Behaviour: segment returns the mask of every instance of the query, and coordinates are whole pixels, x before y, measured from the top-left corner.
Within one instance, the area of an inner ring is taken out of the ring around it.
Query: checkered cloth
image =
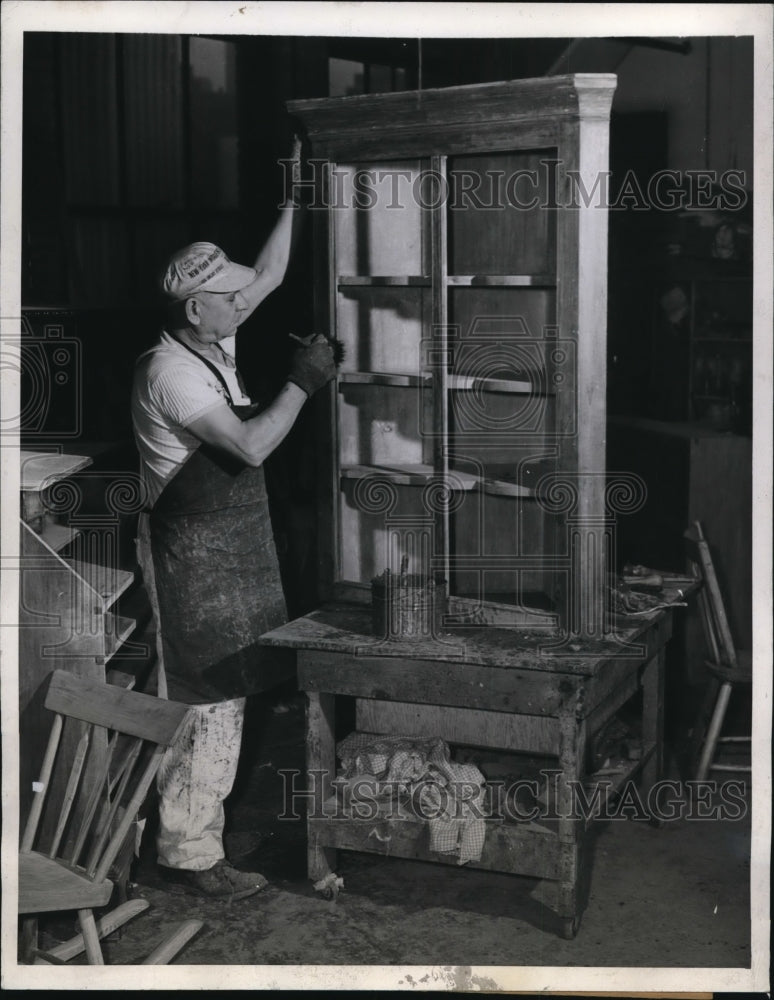
[[[438,853],[456,854],[460,865],[480,859],[485,838],[484,804],[486,779],[473,764],[461,764],[451,761],[448,745],[439,738],[390,737],[364,733],[352,733],[337,746],[344,776],[373,775],[387,794],[408,796],[414,804],[415,814],[427,822],[430,836],[430,849]]]
[[[423,791],[422,811],[428,818],[431,850],[446,854],[458,854],[458,865],[480,860],[485,840],[484,802],[485,796],[484,777],[474,765],[450,762],[451,779],[444,785],[429,783]]]
[[[415,781],[421,779],[430,765],[434,765],[442,774],[450,761],[448,745],[440,738],[416,738],[397,736],[393,737],[359,732],[353,732],[339,743],[337,749],[345,778],[365,773],[379,777],[382,781],[407,779]]]

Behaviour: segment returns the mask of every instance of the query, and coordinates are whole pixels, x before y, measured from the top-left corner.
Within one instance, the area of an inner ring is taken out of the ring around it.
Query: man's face
[[[247,309],[247,303],[241,292],[218,293],[201,291],[191,297],[196,301],[199,321],[197,328],[197,338],[205,343],[214,343],[234,335],[241,322],[243,312]]]

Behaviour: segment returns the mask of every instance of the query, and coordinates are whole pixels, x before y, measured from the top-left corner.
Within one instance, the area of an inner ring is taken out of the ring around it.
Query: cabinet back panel
[[[556,327],[556,295],[553,289],[529,288],[506,289],[489,287],[452,289],[449,317],[455,337],[453,370],[458,373],[474,374],[480,377],[522,378],[536,367],[544,372],[546,363],[545,346],[547,331]]]
[[[422,366],[422,349],[423,325],[430,330],[430,292],[420,288],[371,288],[351,287],[340,290],[337,301],[337,335],[344,345],[345,354],[341,371],[389,372],[403,374],[418,374]]]
[[[341,386],[339,397],[339,427],[341,464],[410,464],[423,462],[423,440],[422,436],[423,396],[417,389],[354,384]]]
[[[463,501],[451,516],[450,539],[452,567],[456,558],[475,559],[475,567],[459,568],[451,572],[451,593],[463,596],[481,596],[485,599],[507,603],[516,602],[520,596],[529,591],[549,591],[549,571],[533,564],[537,561],[544,560],[549,543],[545,520],[546,516],[534,500],[499,497],[481,493],[466,493]],[[519,568],[520,557],[531,562],[529,567]],[[508,568],[499,568],[498,563],[504,559],[509,563]]]
[[[392,486],[396,504],[388,511],[382,510],[380,502],[386,495],[376,484],[371,491],[358,486],[356,481],[346,480],[342,485],[340,509],[341,513],[341,548],[340,571],[343,580],[370,584],[371,579],[389,567],[394,571],[399,570],[402,556],[409,556],[409,573],[429,572],[430,566],[422,566],[421,539],[432,537],[432,520],[423,502],[423,490],[418,487]],[[389,528],[392,517],[411,519],[411,524],[395,530]]]
[[[545,162],[556,157],[555,149],[540,152],[518,152],[454,157],[449,159],[448,170],[449,197],[448,212],[450,258],[449,271],[454,274],[549,274],[555,271],[556,242],[555,237],[556,209],[546,207],[555,202],[553,187],[554,168]]]
[[[422,206],[432,195],[423,193],[429,162],[414,160],[379,163],[336,165],[331,180],[331,193],[336,245],[336,275],[429,275],[429,218]]]

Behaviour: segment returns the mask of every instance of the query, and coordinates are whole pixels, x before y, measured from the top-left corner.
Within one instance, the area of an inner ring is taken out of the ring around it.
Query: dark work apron
[[[259,636],[288,620],[271,522],[263,468],[250,467],[203,442],[168,482],[150,512],[151,549],[157,590],[165,670],[171,699],[193,704],[238,698],[267,688],[290,675],[289,661],[278,662],[272,651],[258,646]],[[224,385],[231,408],[242,420],[255,414],[259,406],[236,406],[221,373],[203,357],[188,347]]]

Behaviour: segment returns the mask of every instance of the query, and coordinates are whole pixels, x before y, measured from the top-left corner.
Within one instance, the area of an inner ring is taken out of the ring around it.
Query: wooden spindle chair
[[[698,597],[704,634],[710,656],[705,662],[713,680],[708,689],[711,714],[707,723],[707,706],[702,706],[696,728],[700,741],[697,757],[696,780],[705,780],[711,771],[751,772],[751,764],[720,761],[717,757],[719,744],[751,743],[750,735],[722,735],[726,715],[732,691],[735,686],[750,685],[752,681],[752,651],[738,649],[733,639],[709,546],[700,522],[696,521],[684,534],[686,554],[696,577],[703,582]]]
[[[42,953],[33,947],[21,959],[41,964],[59,964],[85,952],[88,964],[105,964],[100,941],[150,905],[145,899],[128,900],[96,918],[94,911],[106,908],[115,897],[111,869],[130,836],[166,749],[185,725],[188,706],[56,670],[51,675],[44,706],[55,713],[41,771],[20,846],[18,910],[26,925],[23,936],[28,942],[36,936],[36,914],[75,910],[81,934]],[[59,803],[49,802],[52,779],[64,728],[72,718],[86,724],[72,758],[63,762],[70,771]],[[202,926],[202,921],[185,921],[141,964],[167,964]],[[46,808],[58,808],[58,813],[48,817]]]

